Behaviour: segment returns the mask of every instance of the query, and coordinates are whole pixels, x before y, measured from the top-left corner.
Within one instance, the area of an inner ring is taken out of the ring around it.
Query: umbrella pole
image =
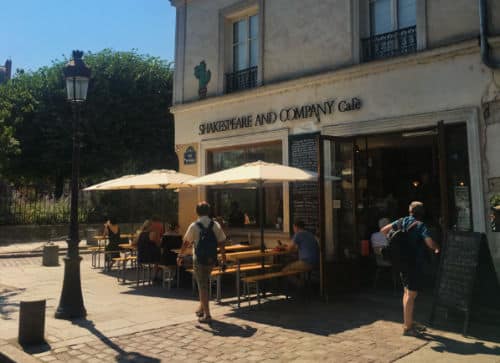
[[[261,252],[264,252],[265,248],[264,239],[264,203],[263,186],[263,182],[259,182],[259,195],[260,203],[259,201],[260,207],[260,217],[259,215],[260,222],[260,226],[261,248]]]
[[[131,234],[133,234],[135,233],[134,226],[134,218],[135,200],[135,195],[134,190],[132,187],[130,190],[130,218],[131,230]]]
[[[261,244],[260,249],[261,247],[261,252],[265,252],[264,235],[264,203],[263,186],[263,182],[259,180],[259,189],[258,187],[259,192],[260,216],[259,214],[260,224],[260,228]],[[264,266],[264,257],[262,257],[261,260],[261,267],[263,270]]]
[[[166,186],[162,185],[162,194],[160,199],[161,201],[161,210],[163,226],[163,230],[166,231],[165,211],[166,193]]]

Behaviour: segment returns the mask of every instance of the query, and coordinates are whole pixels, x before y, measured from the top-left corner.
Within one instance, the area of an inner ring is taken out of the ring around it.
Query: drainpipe
[[[487,0],[479,0],[479,6],[480,28],[480,36],[481,58],[483,63],[488,67],[492,69],[500,69],[500,63],[494,62],[490,57],[490,47],[488,41],[488,19]]]

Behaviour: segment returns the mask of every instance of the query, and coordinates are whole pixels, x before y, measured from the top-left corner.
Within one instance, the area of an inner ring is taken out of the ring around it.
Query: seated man
[[[290,263],[283,268],[283,271],[288,271],[308,269],[315,269],[319,264],[319,247],[318,242],[312,233],[304,229],[304,223],[298,219],[293,226],[294,234],[291,245],[285,245],[286,249],[290,251],[298,251],[298,260]]]

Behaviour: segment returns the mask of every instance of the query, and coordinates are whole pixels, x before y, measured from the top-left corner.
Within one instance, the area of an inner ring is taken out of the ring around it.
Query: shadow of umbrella
[[[109,347],[118,353],[115,358],[117,362],[128,363],[136,362],[149,363],[158,363],[161,361],[156,358],[145,356],[143,354],[136,352],[128,352],[123,349],[118,345],[112,341],[96,328],[94,323],[92,321],[84,319],[80,319],[72,321],[73,324],[86,329],[101,341]]]

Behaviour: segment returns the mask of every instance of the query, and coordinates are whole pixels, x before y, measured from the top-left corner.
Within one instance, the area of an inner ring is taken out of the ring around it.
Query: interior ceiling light
[[[437,131],[433,130],[426,130],[428,131],[423,131],[407,132],[402,134],[402,137],[406,138],[421,137],[428,136],[432,136],[437,135]]]

